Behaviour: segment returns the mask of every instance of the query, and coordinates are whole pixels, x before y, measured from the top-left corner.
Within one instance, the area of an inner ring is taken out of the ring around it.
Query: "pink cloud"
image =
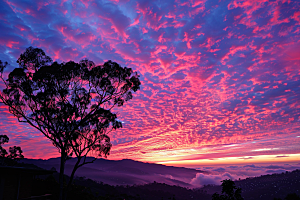
[[[295,1],[226,0],[216,3],[209,1],[166,2],[158,1],[131,0],[117,1],[50,1],[33,4],[28,1],[9,0],[0,3],[0,29],[5,31],[0,32],[0,60],[10,62],[9,70],[16,66],[15,61],[28,45],[42,48],[55,60],[61,62],[71,60],[77,61],[86,57],[100,64],[107,60],[112,60],[138,71],[141,76],[142,88],[133,99],[115,111],[123,122],[123,128],[114,132],[110,136],[114,145],[110,159],[128,158],[156,162],[163,160],[178,160],[182,161],[202,159],[217,159],[228,156],[245,157],[237,161],[242,162],[263,154],[268,155],[294,154],[299,153],[297,147],[300,118],[299,91],[299,24],[299,3]],[[13,143],[23,145],[25,156],[35,158],[48,158],[58,153],[44,137],[31,128],[18,124],[13,116],[3,110],[0,116],[0,128],[10,135]],[[43,146],[48,151],[42,152]],[[284,156],[277,159],[285,160]],[[30,143],[36,146],[31,148]]]

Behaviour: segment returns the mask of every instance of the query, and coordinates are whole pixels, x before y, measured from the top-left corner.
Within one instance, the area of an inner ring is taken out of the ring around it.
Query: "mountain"
[[[111,185],[135,185],[151,183],[155,181],[161,183],[172,185],[177,185],[183,187],[193,187],[189,182],[195,177],[197,173],[206,173],[206,172],[199,170],[180,167],[175,167],[149,163],[145,163],[128,159],[120,160],[115,161],[115,160],[98,159],[94,161],[94,163],[85,165],[76,171],[76,176],[89,178],[96,181]],[[28,164],[33,164],[39,167],[50,170],[53,167],[58,170],[60,166],[60,158],[52,158],[47,160],[37,159],[23,159],[22,162]],[[65,166],[65,174],[70,175],[74,165],[76,161],[76,158],[71,158],[73,159],[68,160]],[[92,160],[94,158],[89,157],[88,160]]]

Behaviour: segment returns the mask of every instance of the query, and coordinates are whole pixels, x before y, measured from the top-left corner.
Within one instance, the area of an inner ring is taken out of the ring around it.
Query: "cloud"
[[[199,187],[210,184],[217,185],[221,185],[221,181],[225,179],[229,179],[234,180],[234,178],[231,174],[227,173],[225,173],[218,175],[208,175],[201,173],[196,174],[196,177],[191,180],[190,184],[196,187]]]
[[[217,1],[194,1],[186,2],[131,0],[122,1],[90,0],[41,1],[37,4],[27,0],[8,0],[0,2],[0,29],[5,31],[0,32],[0,60],[10,62],[7,72],[17,66],[15,61],[28,46],[43,48],[54,60],[61,62],[71,60],[78,61],[86,57],[99,64],[111,60],[132,68],[141,75],[142,89],[133,98],[122,107],[115,110],[120,120],[124,121],[123,128],[110,135],[114,145],[109,159],[128,158],[156,162],[173,160],[204,159],[218,160],[223,157],[236,157],[239,163],[250,162],[260,155],[275,155],[277,160],[293,159],[286,155],[298,153],[300,118],[300,101],[299,50],[299,2],[295,0],[259,1],[242,1],[233,0]],[[48,140],[31,127],[25,128],[6,112],[0,112],[0,128],[10,135],[13,143],[26,145],[25,156],[33,158],[46,158],[59,154]],[[36,147],[41,149],[47,144],[47,152],[40,154],[26,142],[31,141]],[[36,138],[30,138],[34,132]]]
[[[263,175],[269,174],[280,173],[288,171],[292,171],[298,169],[299,169],[299,165],[297,163],[287,164],[283,164],[279,163],[275,165],[253,165],[255,164],[247,165],[227,165],[222,167],[222,168],[214,166],[208,167],[202,167],[197,169],[199,169],[208,172],[208,174],[197,174],[197,175],[191,182],[194,184],[198,184],[202,185],[207,184],[220,184],[219,180],[222,180],[230,178],[230,179],[235,180],[240,179],[244,179],[248,177],[257,177]]]

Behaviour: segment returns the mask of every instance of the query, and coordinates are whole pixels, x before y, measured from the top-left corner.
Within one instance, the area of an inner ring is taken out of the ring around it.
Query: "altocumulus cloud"
[[[109,135],[114,144],[110,158],[114,159],[127,158],[157,162],[173,159],[175,155],[185,159],[202,159],[204,151],[207,157],[232,155],[237,157],[263,155],[299,154],[300,101],[300,52],[299,34],[300,30],[300,2],[296,0],[266,0],[262,1],[244,0],[192,0],[188,1],[134,0],[53,0],[49,1],[43,0],[36,1],[26,0],[5,0],[0,2],[0,59],[11,64],[10,69],[15,67],[18,56],[29,46],[42,48],[55,60],[60,62],[72,60],[77,61],[86,57],[100,64],[107,60],[112,60],[136,70],[141,74],[142,88],[125,106],[117,110],[119,119],[125,122],[123,128]],[[12,145],[21,145],[27,158],[47,158],[59,155],[49,141],[36,131],[19,124],[0,104],[0,128],[4,134],[9,134]],[[290,157],[277,157],[279,161]],[[229,144],[236,144],[235,146],[225,147]]]

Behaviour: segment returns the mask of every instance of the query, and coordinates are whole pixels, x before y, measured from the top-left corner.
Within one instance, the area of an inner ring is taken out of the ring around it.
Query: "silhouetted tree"
[[[108,133],[122,126],[121,122],[117,120],[117,115],[111,111],[114,106],[122,106],[124,102],[132,99],[132,92],[136,92],[140,87],[139,77],[137,73],[133,72],[131,68],[123,67],[116,63],[111,61],[106,62],[102,65],[96,66],[93,62],[86,59],[76,63],[72,61],[65,63],[58,63],[53,61],[42,49],[30,47],[17,59],[19,67],[10,72],[6,81],[3,76],[3,70],[8,64],[0,62],[0,68],[1,78],[6,87],[0,95],[0,99],[4,104],[8,106],[10,113],[17,117],[19,121],[27,123],[38,130],[48,138],[59,151],[61,155],[59,183],[60,183],[60,194],[59,198],[63,200],[63,178],[65,163],[70,156],[74,155],[78,158],[73,170],[67,188],[69,187],[78,168],[88,163],[92,163],[94,160],[90,161],[86,160],[88,153],[97,153],[97,157],[105,156],[109,155],[111,147],[110,139]]]
[[[16,164],[16,160],[17,161],[24,158],[23,154],[22,156],[23,150],[22,152],[21,147],[17,146],[9,147],[9,154],[2,146],[2,145],[9,142],[9,139],[7,135],[0,135],[0,157],[1,165],[12,165]]]
[[[300,197],[295,193],[290,193],[292,194],[288,194],[284,199],[285,200],[300,200]],[[280,198],[275,198],[272,200],[283,200]]]
[[[229,179],[224,179],[226,180],[220,181],[222,182],[221,187],[222,185],[222,195],[215,193],[212,196],[212,200],[243,200],[243,197],[241,195],[241,188],[236,188],[234,181],[233,181]]]
[[[285,200],[300,200],[300,197],[295,193],[290,193],[292,194],[288,194],[284,199]]]

